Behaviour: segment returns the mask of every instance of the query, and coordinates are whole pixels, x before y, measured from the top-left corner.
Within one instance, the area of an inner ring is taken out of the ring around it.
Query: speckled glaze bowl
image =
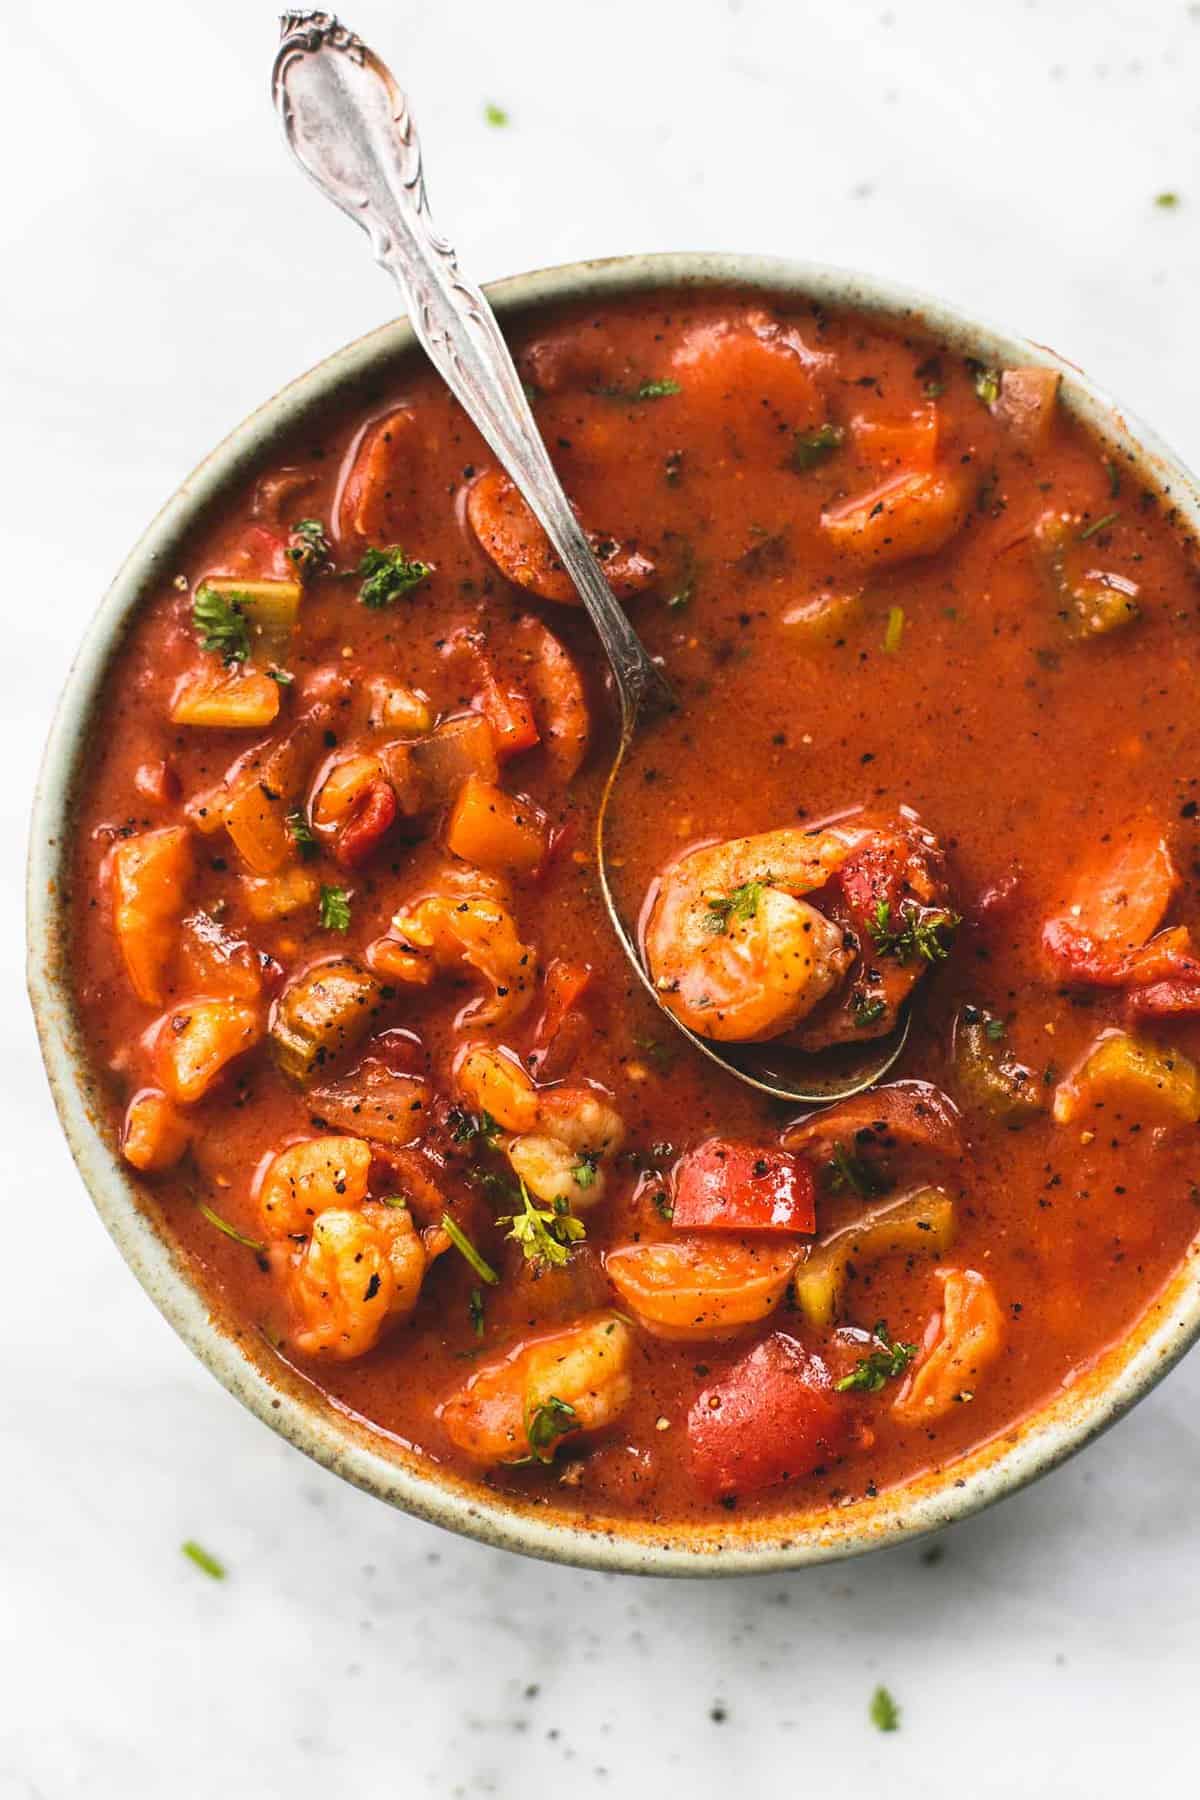
[[[217,1312],[177,1249],[150,1186],[139,1183],[121,1157],[105,1118],[72,1000],[68,906],[74,797],[106,672],[140,604],[176,559],[183,540],[314,409],[348,401],[419,353],[407,321],[399,320],[346,347],[286,388],[237,428],[180,487],[145,533],[112,583],[75,658],[48,742],[33,808],[28,874],[28,984],[55,1104],[79,1171],[112,1238],[152,1301],[209,1370],[258,1417],[320,1463],[400,1509],[493,1545],[579,1566],[660,1575],[724,1575],[773,1571],[871,1551],[959,1520],[1046,1473],[1109,1426],[1155,1385],[1200,1334],[1199,1234],[1175,1275],[1126,1340],[1016,1427],[951,1466],[854,1504],[695,1527],[645,1526],[614,1518],[570,1516],[496,1495],[462,1481],[340,1409],[274,1357],[256,1333]],[[859,308],[927,334],[989,366],[1039,363],[1061,372],[1063,403],[1124,454],[1137,454],[1144,481],[1168,498],[1185,525],[1200,537],[1200,499],[1195,480],[1152,434],[1133,424],[1078,370],[1043,348],[977,323],[934,301],[876,279],[786,260],[719,254],[669,254],[580,263],[500,281],[487,291],[501,320],[520,321],[548,307],[666,287],[733,286]]]

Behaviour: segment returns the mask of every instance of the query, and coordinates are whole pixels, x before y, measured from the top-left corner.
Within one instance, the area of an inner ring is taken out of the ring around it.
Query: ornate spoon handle
[[[414,330],[428,356],[520,490],[573,581],[596,628],[615,676],[621,707],[622,739],[631,736],[639,711],[647,701],[671,702],[669,686],[641,643],[609,587],[555,473],[497,321],[483,292],[460,273],[454,249],[434,229],[426,195],[418,136],[405,95],[374,53],[329,13],[285,13],[272,80],[273,96],[290,150],[315,184],[368,233],[376,261],[394,277],[407,301]]]

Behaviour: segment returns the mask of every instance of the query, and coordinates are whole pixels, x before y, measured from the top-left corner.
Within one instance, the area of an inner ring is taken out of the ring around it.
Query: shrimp
[[[549,1463],[563,1439],[607,1428],[622,1414],[632,1397],[633,1332],[616,1314],[605,1312],[580,1320],[565,1329],[520,1342],[507,1356],[484,1365],[440,1407],[438,1417],[451,1442],[479,1465],[512,1464],[535,1459]]]
[[[433,893],[400,910],[392,919],[389,935],[374,942],[367,958],[376,971],[395,980],[426,986],[438,974],[470,967],[482,976],[492,992],[469,1006],[464,1017],[476,1024],[497,1024],[510,1021],[525,1011],[533,995],[536,972],[536,951],[521,940],[509,906],[491,897],[485,878],[480,876],[476,891],[463,894]]]
[[[387,1323],[410,1314],[416,1306],[430,1254],[406,1207],[368,1201],[358,1211],[347,1207],[327,1207],[312,1220],[309,1240],[291,1255],[284,1286],[294,1320],[293,1341],[298,1351],[307,1356],[326,1355],[342,1360],[361,1356],[374,1347]]]
[[[486,1045],[468,1045],[455,1070],[458,1089],[471,1108],[489,1114],[502,1131],[501,1145],[512,1167],[534,1198],[548,1205],[566,1199],[572,1213],[593,1206],[604,1197],[606,1181],[603,1159],[614,1156],[624,1140],[624,1122],[598,1090],[579,1084],[539,1090],[522,1066],[509,1056]]]
[[[997,1356],[1003,1341],[1003,1318],[992,1285],[984,1275],[971,1269],[941,1267],[933,1271],[942,1288],[942,1307],[930,1317],[919,1360],[907,1377],[892,1406],[892,1415],[905,1424],[924,1424],[940,1418],[964,1401],[970,1401],[979,1374]]]
[[[318,1215],[328,1207],[348,1210],[358,1207],[366,1198],[372,1153],[365,1140],[351,1136],[326,1136],[307,1139],[290,1146],[272,1158],[261,1179],[258,1198],[267,1235],[275,1238],[307,1233]]]
[[[606,1254],[605,1269],[621,1298],[647,1331],[660,1338],[682,1341],[722,1340],[768,1316],[783,1296],[801,1255],[800,1245],[770,1244],[748,1237],[710,1235],[703,1238],[679,1235],[667,1241],[631,1243]]]
[[[854,952],[842,929],[800,896],[824,886],[865,836],[862,829],[847,823],[816,832],[782,829],[710,845],[686,854],[662,875],[645,934],[645,951],[650,972],[664,1005],[695,1034],[722,1042],[764,1041],[790,1031],[839,985],[853,961]]]

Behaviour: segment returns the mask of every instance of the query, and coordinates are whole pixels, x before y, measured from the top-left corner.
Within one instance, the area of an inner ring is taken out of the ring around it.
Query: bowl
[[[73,808],[91,723],[107,670],[132,618],[192,528],[313,409],[347,399],[419,351],[403,318],[346,347],[288,386],[235,430],[178,489],[131,552],[101,604],[70,670],[46,749],[33,807],[27,893],[29,989],[54,1100],[73,1156],[104,1225],[153,1303],[217,1379],[259,1418],[325,1467],[402,1510],[495,1546],[589,1568],[659,1575],[730,1575],[776,1571],[879,1549],[962,1519],[1048,1472],[1103,1431],[1151,1389],[1200,1334],[1200,1235],[1129,1336],[1039,1410],[957,1462],[844,1508],[825,1507],[776,1518],[671,1526],[569,1515],[495,1496],[456,1477],[333,1404],[277,1358],[255,1332],[218,1312],[193,1279],[150,1192],[135,1181],[103,1116],[70,990],[68,906]],[[517,321],[548,307],[666,287],[734,287],[787,293],[906,324],[989,366],[1041,364],[1061,372],[1063,403],[1117,451],[1136,455],[1143,481],[1168,499],[1185,525],[1200,537],[1200,496],[1194,478],[1153,434],[1131,423],[1087,377],[1053,353],[880,279],[789,260],[720,254],[664,254],[575,263],[494,283],[487,292],[501,320]]]

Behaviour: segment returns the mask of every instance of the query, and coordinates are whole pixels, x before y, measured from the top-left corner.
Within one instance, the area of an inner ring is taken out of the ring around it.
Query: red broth
[[[911,1088],[811,1129],[692,1053],[644,993],[611,937],[598,896],[591,828],[613,741],[611,691],[585,616],[561,599],[562,575],[492,471],[493,459],[435,377],[416,363],[345,413],[310,423],[199,531],[138,617],[107,681],[82,786],[72,897],[77,1002],[112,1125],[126,1140],[204,1288],[341,1404],[457,1472],[576,1511],[667,1521],[784,1510],[887,1488],[1005,1431],[1128,1332],[1178,1263],[1195,1228],[1199,971],[1191,967],[1200,771],[1194,701],[1196,579],[1192,553],[1161,499],[1037,385],[978,368],[919,336],[789,299],[708,292],[617,300],[524,325],[516,343],[546,443],[646,644],[664,663],[683,706],[641,740],[616,821],[621,896],[632,917],[666,865],[702,844],[767,832],[810,833],[828,818],[918,820],[937,843],[940,894],[932,915],[896,890],[875,945],[877,887],[846,942],[913,987],[914,1027],[896,1078],[939,1090],[913,1113]],[[707,892],[713,955],[754,925],[776,870],[760,868],[742,896]],[[342,957],[367,985],[355,999],[301,990],[314,964]],[[545,1196],[522,1200],[510,1148]],[[380,574],[363,554],[399,548]]]

